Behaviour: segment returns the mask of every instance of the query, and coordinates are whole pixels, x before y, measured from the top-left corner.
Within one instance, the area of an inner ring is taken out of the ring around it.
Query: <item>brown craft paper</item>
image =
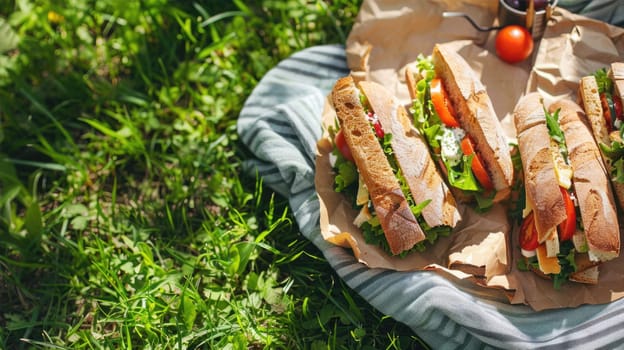
[[[465,12],[482,26],[496,25],[497,1],[389,0],[365,0],[347,42],[347,61],[354,77],[378,82],[386,87],[407,107],[410,102],[403,76],[405,67],[414,62],[419,54],[429,55],[436,43],[452,46],[466,60],[485,86],[511,143],[515,140],[515,129],[511,120],[511,112],[519,98],[529,91],[540,91],[548,103],[563,96],[575,99],[579,78],[624,57],[624,29],[573,14],[563,9],[557,8],[531,58],[517,65],[507,64],[498,59],[494,50],[494,32],[487,34],[477,31],[463,18],[442,18],[443,11]],[[517,271],[516,264],[520,257],[515,230],[510,227],[504,205],[498,205],[486,214],[479,214],[465,206],[461,207],[463,219],[451,236],[442,238],[425,252],[411,254],[405,258],[392,257],[378,249],[365,243],[358,228],[351,224],[355,214],[344,198],[333,191],[333,176],[328,158],[330,144],[326,138],[318,142],[316,185],[321,204],[321,232],[326,240],[352,249],[357,259],[371,267],[382,267],[401,271],[414,270],[433,270],[463,286],[470,284],[488,287],[471,290],[475,294],[501,297],[513,304],[527,304],[537,310],[610,302],[624,296],[624,256],[601,265],[599,285],[593,286],[567,282],[558,290],[553,289],[552,281],[543,279],[532,273]],[[334,124],[335,114],[328,101],[323,116],[323,127]]]

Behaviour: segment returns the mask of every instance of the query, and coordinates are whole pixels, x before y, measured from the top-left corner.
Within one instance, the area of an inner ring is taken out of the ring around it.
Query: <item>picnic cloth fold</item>
[[[572,12],[581,14],[585,16],[603,21],[618,26],[624,26],[624,2],[621,0],[559,0],[558,5]]]
[[[314,163],[317,141],[321,135],[321,117],[327,96],[338,78],[348,74],[344,45],[324,45],[305,49],[282,61],[265,75],[246,101],[240,114],[237,127],[240,138],[256,157],[243,161],[243,170],[252,176],[259,175],[265,184],[288,199],[301,233],[321,250],[329,263],[341,278],[376,309],[407,325],[434,349],[471,349],[504,348],[520,349],[577,348],[588,349],[621,347],[624,339],[624,299],[602,305],[586,305],[571,309],[556,309],[536,312],[526,306],[493,300],[467,289],[436,273],[424,271],[404,272],[369,268],[357,261],[349,250],[330,244],[322,238],[319,227],[319,203],[314,184]]]

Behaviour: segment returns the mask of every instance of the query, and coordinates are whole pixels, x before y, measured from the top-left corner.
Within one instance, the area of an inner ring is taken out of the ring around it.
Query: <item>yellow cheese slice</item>
[[[358,227],[361,227],[362,224],[368,221],[372,218],[372,216],[367,206],[363,206],[360,211],[352,223]]]
[[[536,249],[537,257],[538,262],[540,270],[545,274],[559,274],[561,271],[561,267],[558,261],[557,257],[548,257],[547,254],[546,248],[544,244],[542,244]]]
[[[560,186],[568,189],[571,187],[572,181],[573,171],[571,166],[567,164],[564,159],[559,150],[558,144],[552,138],[550,148],[554,164],[554,168],[557,179]]]
[[[369,193],[361,174],[359,174],[358,187],[358,189],[356,197],[356,204],[361,206],[367,204],[369,200]]]

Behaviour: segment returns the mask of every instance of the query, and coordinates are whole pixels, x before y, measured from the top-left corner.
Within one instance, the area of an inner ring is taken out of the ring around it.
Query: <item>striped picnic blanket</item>
[[[319,201],[315,192],[314,177],[316,143],[321,135],[321,117],[326,98],[338,78],[348,74],[344,47],[338,44],[312,47],[296,53],[281,62],[264,76],[245,103],[238,119],[238,132],[242,141],[256,156],[244,162],[244,170],[250,174],[259,174],[267,185],[288,199],[302,234],[319,248],[340,277],[375,308],[408,326],[434,349],[447,348],[473,349],[496,348],[528,349],[541,348],[580,348],[584,349],[615,348],[624,345],[624,299],[603,305],[586,305],[572,309],[556,309],[536,312],[526,306],[514,305],[485,298],[461,288],[449,280],[433,272],[401,272],[369,268],[357,262],[350,251],[327,243],[321,236],[319,226]]]

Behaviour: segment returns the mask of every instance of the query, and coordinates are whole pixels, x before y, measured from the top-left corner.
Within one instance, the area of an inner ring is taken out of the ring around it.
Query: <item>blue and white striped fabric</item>
[[[301,232],[321,250],[328,261],[346,283],[378,310],[408,325],[434,349],[473,349],[496,348],[521,349],[573,349],[621,348],[624,343],[624,299],[604,305],[589,305],[571,309],[559,309],[536,312],[527,307],[489,299],[454,283],[433,272],[400,272],[378,269],[370,269],[356,261],[349,250],[328,244],[321,236],[319,226],[319,204],[314,184],[314,164],[316,143],[321,134],[321,117],[326,97],[338,78],[349,73],[343,45],[313,47],[297,53],[283,61],[263,78],[247,100],[241,112],[238,124],[239,136],[256,156],[244,163],[245,170],[252,174],[258,173],[267,185],[288,198]]]

